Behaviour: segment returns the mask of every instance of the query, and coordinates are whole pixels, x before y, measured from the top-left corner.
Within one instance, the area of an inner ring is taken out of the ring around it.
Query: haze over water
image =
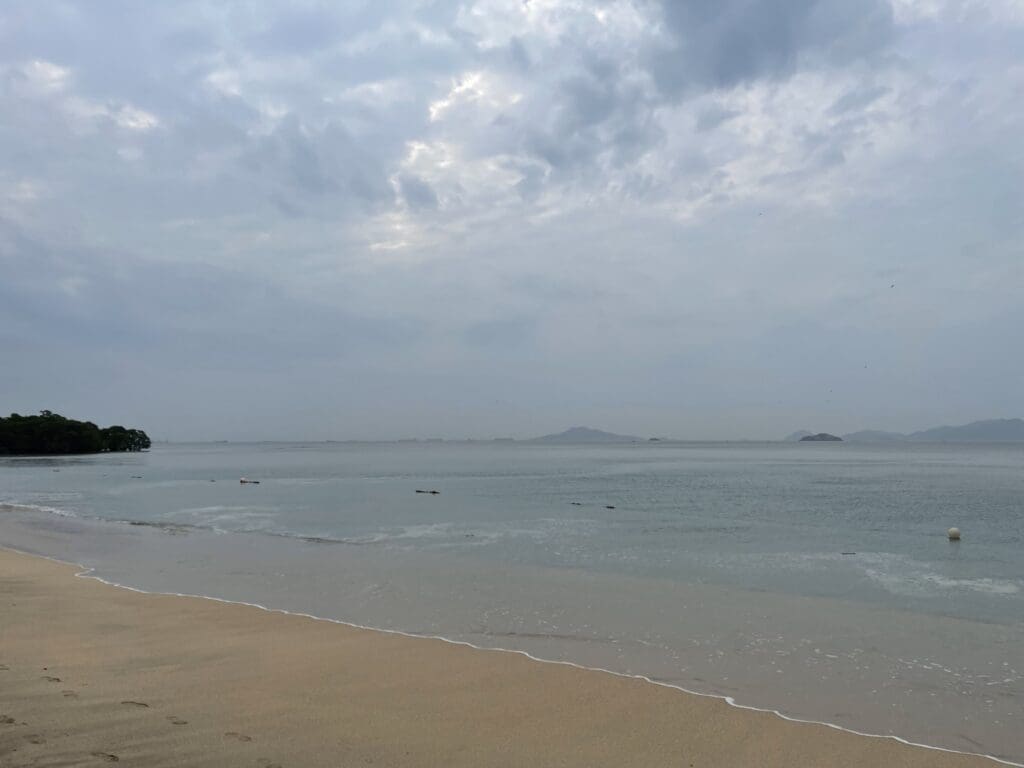
[[[549,446],[501,443],[272,444],[161,445],[146,455],[0,460],[0,543],[94,566],[103,577],[140,588],[224,597],[380,627],[441,636],[636,674],[802,717],[936,745],[1024,760],[1024,739],[1014,725],[1024,719],[1024,445],[672,444]],[[964,530],[964,542],[951,544],[944,535],[951,524]],[[261,480],[259,485],[239,485],[240,476]]]

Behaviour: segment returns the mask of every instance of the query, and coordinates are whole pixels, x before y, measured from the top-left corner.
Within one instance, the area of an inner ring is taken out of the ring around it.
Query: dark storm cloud
[[[756,79],[783,77],[802,65],[825,64],[842,64],[885,48],[893,38],[893,17],[890,4],[884,0],[869,0],[851,3],[844,0],[666,0],[660,6],[669,41],[651,56],[651,68],[659,87],[668,94],[676,95],[706,88],[727,88]]]
[[[349,201],[361,209],[389,201],[394,195],[385,175],[386,167],[377,156],[348,133],[343,126],[333,123],[316,130],[306,129],[295,117],[285,120],[268,136],[252,147],[244,160],[256,176],[267,183],[277,195],[301,205],[301,201],[329,198],[338,206]],[[345,216],[345,208],[333,207],[332,216]]]
[[[596,56],[583,62],[577,73],[556,84],[545,105],[536,111],[545,113],[525,127],[525,148],[561,174],[585,173],[600,155],[608,165],[617,166],[630,162],[637,154],[658,141],[662,132],[653,119],[652,112],[655,105],[644,87],[624,75],[621,64],[608,58]]]
[[[437,209],[438,199],[436,194],[428,184],[414,175],[405,174],[400,177],[399,182],[402,195],[408,205],[415,210],[426,209]]]

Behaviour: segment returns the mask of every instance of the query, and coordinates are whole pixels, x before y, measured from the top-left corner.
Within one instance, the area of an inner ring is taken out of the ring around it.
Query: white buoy
[[[961,533],[959,529],[955,527],[951,527],[948,531],[948,539],[951,541],[959,541],[961,537]]]

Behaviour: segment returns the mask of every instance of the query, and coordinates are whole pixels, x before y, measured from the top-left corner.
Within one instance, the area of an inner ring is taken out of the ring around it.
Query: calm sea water
[[[939,745],[1024,761],[1024,550],[1024,445],[676,444],[549,446],[500,443],[355,444],[161,445],[146,454],[0,461],[0,543],[88,564],[110,579],[142,588],[214,595],[409,632],[433,634],[636,674],[789,714]],[[964,532],[961,544],[948,543],[944,531],[955,524]],[[241,486],[243,475],[261,483]]]

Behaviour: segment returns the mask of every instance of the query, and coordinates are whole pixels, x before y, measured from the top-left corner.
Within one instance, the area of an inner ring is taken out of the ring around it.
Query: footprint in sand
[[[8,665],[4,664],[0,664],[0,671],[9,671],[10,667]]]
[[[62,682],[61,678],[47,675],[40,678],[52,683]]]
[[[273,762],[266,758],[259,758],[256,762],[257,768],[282,768],[282,765],[279,763]]]
[[[119,702],[123,705],[132,706],[142,708],[149,708],[149,705],[146,703],[137,701],[129,700]]]
[[[247,735],[236,732],[226,732],[223,736],[242,742],[249,742],[253,741],[253,738]]]
[[[78,693],[74,691],[70,690],[65,690],[61,692],[65,698],[76,699],[79,697]]]
[[[169,721],[174,725],[184,725],[188,724],[188,721],[182,719],[175,716],[168,716],[167,719]]]
[[[27,741],[32,744],[39,745],[46,743],[45,739],[42,735],[38,734],[31,734],[26,737]]]
[[[120,758],[115,754],[99,752],[94,752],[89,753],[94,757],[104,760],[106,762],[119,762]]]
[[[14,718],[4,714],[0,714],[0,724],[11,725],[9,724],[14,724],[17,722]]]

